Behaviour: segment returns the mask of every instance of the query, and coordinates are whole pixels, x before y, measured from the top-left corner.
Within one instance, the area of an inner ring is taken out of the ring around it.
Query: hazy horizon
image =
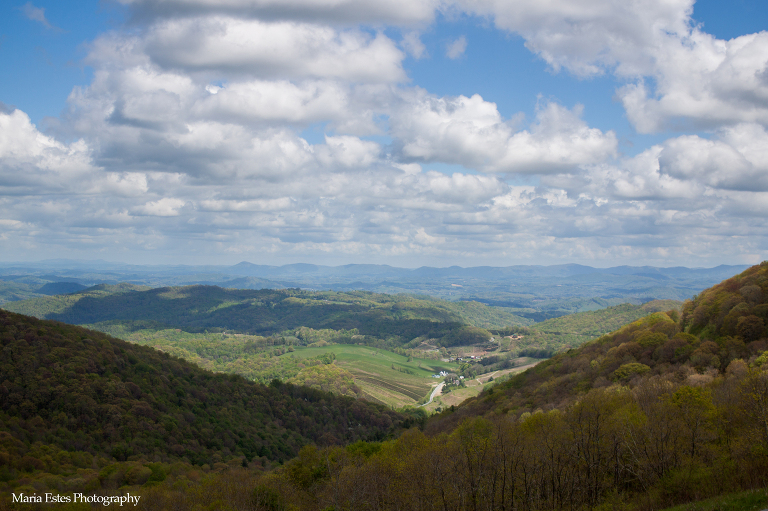
[[[230,268],[245,264],[278,268],[286,266],[298,266],[302,265],[335,268],[354,266],[379,266],[390,267],[394,269],[413,270],[424,268],[448,269],[453,268],[467,269],[488,267],[493,268],[536,267],[546,268],[564,266],[579,266],[602,270],[622,267],[668,269],[683,268],[693,270],[704,270],[722,267],[740,267],[753,265],[735,264],[722,264],[711,266],[685,266],[681,265],[667,266],[620,264],[608,266],[599,266],[566,262],[551,264],[521,264],[497,265],[479,265],[473,266],[451,265],[436,266],[432,265],[408,266],[401,266],[383,263],[358,263],[324,264],[305,262],[300,262],[280,264],[269,264],[255,263],[247,260],[243,260],[232,264],[193,264],[171,263],[134,263],[116,260],[96,259],[54,259],[0,261],[0,267],[17,265],[46,266],[65,268],[67,264],[83,265],[90,263],[98,263],[117,266],[157,267],[207,267]]]

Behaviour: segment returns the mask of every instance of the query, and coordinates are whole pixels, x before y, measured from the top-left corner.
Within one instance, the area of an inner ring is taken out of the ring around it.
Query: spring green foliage
[[[768,489],[759,489],[740,492],[693,503],[685,504],[669,508],[662,511],[762,511],[768,507]]]
[[[612,379],[615,380],[626,381],[631,377],[644,374],[650,371],[650,367],[644,364],[635,362],[631,362],[621,366],[612,373]]]
[[[574,348],[648,315],[654,312],[679,309],[682,303],[673,300],[655,300],[642,305],[623,304],[594,311],[581,312],[544,321],[528,327],[515,327],[493,332],[502,336],[522,335],[522,338],[510,341],[504,340],[508,350],[516,352],[520,356],[548,357],[565,349]]]
[[[682,322],[689,333],[707,339],[718,341],[728,338],[736,338],[745,343],[755,342],[768,336],[768,304],[765,299],[768,294],[768,262],[764,262],[709,289],[684,305],[682,315]]]
[[[722,375],[706,388],[665,381],[646,380],[632,390],[618,386],[591,390],[565,408],[524,414],[514,420],[499,412],[466,419],[444,435],[428,435],[413,427],[394,440],[329,447],[305,446],[296,458],[266,474],[243,481],[244,475],[235,471],[217,473],[197,486],[201,493],[169,481],[140,491],[157,508],[204,509],[217,499],[230,503],[231,509],[293,509],[299,511],[334,509],[422,510],[427,511],[485,509],[489,510],[614,509],[633,510],[660,509],[683,502],[697,501],[747,488],[765,488],[765,439],[753,435],[755,422],[739,410],[745,403],[744,384],[761,374],[749,372]],[[763,510],[767,497],[764,490],[730,495],[673,510]],[[262,500],[235,504],[234,488],[254,488],[253,497]],[[722,400],[726,395],[736,403]]]

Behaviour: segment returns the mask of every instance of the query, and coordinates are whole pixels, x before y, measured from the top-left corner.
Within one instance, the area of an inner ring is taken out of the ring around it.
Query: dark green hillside
[[[98,299],[103,297],[122,294],[150,289],[150,288],[125,284],[111,285],[101,284],[82,291],[70,294],[39,297],[21,301],[7,302],[3,304],[3,309],[43,319],[49,319],[68,310],[79,301],[84,298]]]
[[[381,439],[398,426],[404,417],[383,407],[306,388],[277,383],[269,386],[253,383],[234,375],[214,374],[153,349],[110,338],[104,334],[77,327],[0,311],[0,341],[3,355],[0,364],[0,477],[5,482],[22,472],[37,469],[52,471],[58,459],[40,453],[61,451],[76,452],[120,461],[138,459],[161,461],[180,459],[196,464],[211,463],[231,456],[272,460],[290,459],[307,443],[334,444],[365,439]]]
[[[356,334],[387,340],[395,346],[419,337],[444,339],[448,345],[474,342],[479,337],[489,338],[489,333],[465,325],[503,326],[528,322],[502,309],[471,302],[456,303],[402,296],[393,296],[362,292],[339,293],[292,290],[245,290],[225,289],[213,286],[195,286],[143,290],[123,285],[119,286],[98,286],[75,294],[3,304],[7,310],[73,324],[126,323],[141,319],[145,329],[148,323],[157,328],[178,328],[188,332],[219,331],[233,331],[251,334],[270,335],[301,327],[338,330],[356,330]]]
[[[88,287],[75,282],[52,282],[44,285],[35,291],[38,293],[46,295],[54,295],[67,294],[82,291]]]

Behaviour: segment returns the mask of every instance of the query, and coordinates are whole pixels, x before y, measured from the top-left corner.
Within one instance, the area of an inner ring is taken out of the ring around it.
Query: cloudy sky
[[[599,266],[631,264],[702,266],[755,263],[768,258],[768,36],[768,8],[762,0],[387,0],[140,0],[60,2],[40,0],[26,3],[1,2],[0,23],[0,261],[78,258],[144,263],[229,264],[245,260],[260,264],[313,263],[381,263],[408,267],[578,263]]]

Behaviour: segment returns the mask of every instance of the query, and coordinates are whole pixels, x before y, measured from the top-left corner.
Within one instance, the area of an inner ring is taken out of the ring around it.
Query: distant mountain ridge
[[[424,266],[412,269],[395,267],[387,265],[361,264],[351,264],[339,266],[329,266],[301,263],[280,266],[260,265],[244,261],[229,267],[230,273],[263,277],[279,277],[298,274],[313,275],[321,274],[337,276],[366,275],[379,277],[384,275],[435,277],[492,277],[497,278],[501,276],[575,276],[599,273],[615,275],[670,276],[678,276],[682,274],[695,275],[732,275],[734,271],[746,269],[749,265],[722,265],[712,268],[660,267],[645,266],[637,267],[623,265],[614,267],[599,268],[576,264],[548,265],[517,265],[502,267],[485,266],[471,267],[452,266],[448,267],[434,267]]]
[[[566,264],[549,266],[523,265],[501,267],[483,266],[462,268],[458,266],[405,268],[374,264],[354,264],[331,266],[302,263],[279,266],[254,264],[246,261],[230,266],[140,265],[123,265],[101,261],[89,263],[81,261],[45,261],[36,263],[0,263],[0,303],[45,295],[44,285],[57,282],[72,282],[89,287],[99,283],[115,284],[122,282],[157,287],[199,284],[241,289],[277,289],[294,288],[343,291],[363,290],[391,294],[421,294],[452,301],[473,300],[492,305],[513,308],[513,313],[539,321],[568,314],[627,303],[638,305],[654,299],[684,300],[748,267],[743,265],[703,268],[632,266],[597,268],[576,264]]]

